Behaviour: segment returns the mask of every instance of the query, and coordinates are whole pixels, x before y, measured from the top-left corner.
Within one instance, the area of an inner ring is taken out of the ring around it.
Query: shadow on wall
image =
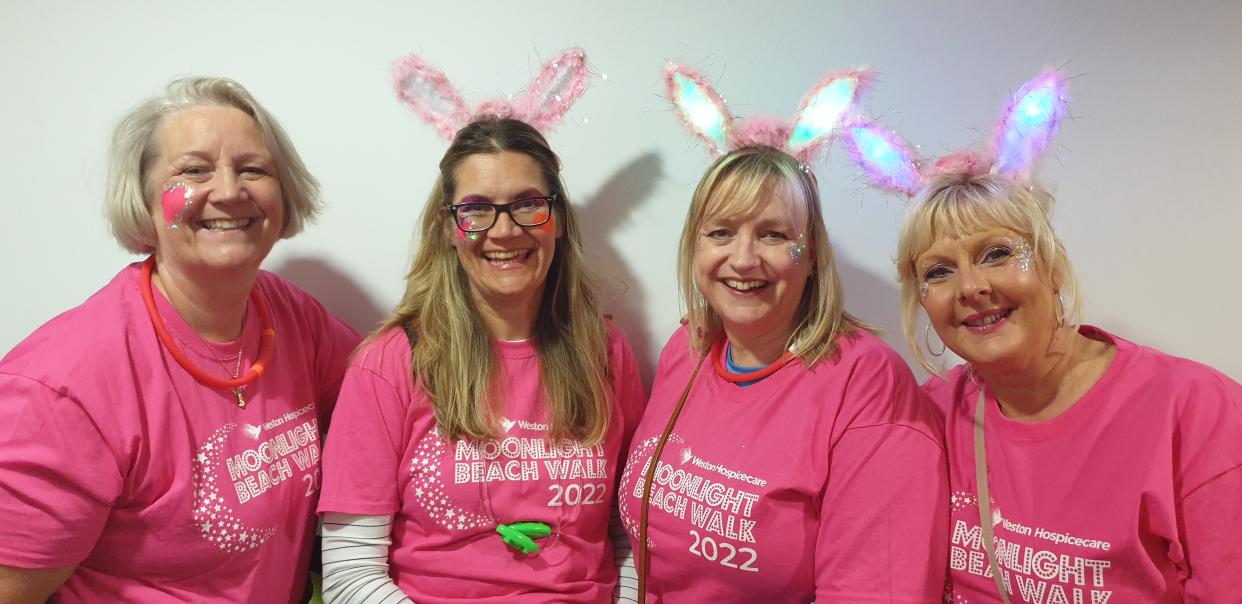
[[[612,234],[622,225],[629,221],[634,212],[654,193],[657,181],[661,174],[661,162],[656,152],[648,152],[629,162],[604,183],[600,189],[578,204],[582,227],[582,239],[587,259],[602,279],[600,295],[605,312],[612,314],[615,321],[627,335],[634,350],[639,352],[649,350],[651,335],[647,330],[647,298],[625,256],[619,252],[612,240]],[[645,386],[649,389],[654,376],[656,359],[640,354],[638,360]]]
[[[901,312],[900,291],[894,275],[887,274],[877,275],[857,265],[846,254],[838,253],[835,259],[842,279],[847,309],[851,314],[872,325],[881,328],[880,337],[903,357],[920,383],[924,382],[929,374],[913,356],[901,327]]]
[[[290,257],[271,270],[297,285],[318,300],[328,311],[365,335],[370,333],[388,315],[368,295],[363,289],[348,276],[323,259],[311,257]]]

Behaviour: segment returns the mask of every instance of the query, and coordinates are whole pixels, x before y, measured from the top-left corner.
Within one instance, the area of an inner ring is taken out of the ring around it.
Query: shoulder
[[[291,282],[275,274],[265,270],[260,270],[256,280],[256,286],[267,298],[268,303],[280,311],[287,311],[321,313],[325,314],[327,312],[315,298]]]
[[[81,304],[58,315],[37,329],[14,347],[0,362],[0,373],[26,376],[55,388],[70,380],[81,381],[87,376],[100,375],[100,370],[131,360],[125,351],[136,346],[143,328],[153,336],[138,288],[138,264],[133,264],[122,270],[106,285]]]
[[[627,336],[623,330],[610,318],[605,319],[605,327],[608,340],[609,351],[611,357],[626,356],[632,356],[633,354],[631,345]]]
[[[359,346],[350,363],[350,369],[360,369],[386,376],[398,372],[409,374],[412,348],[407,333],[399,327],[392,327],[373,335]]]
[[[692,361],[693,352],[690,344],[689,325],[680,325],[667,340],[661,351],[658,363],[658,371],[662,372],[670,368]]]
[[[1116,368],[1114,377],[1118,386],[1126,390],[1179,401],[1193,401],[1197,404],[1225,403],[1233,413],[1242,413],[1237,407],[1242,404],[1242,386],[1221,372],[1207,365],[1130,341],[1091,326],[1085,326],[1081,329],[1085,335],[1108,341],[1117,347],[1117,355],[1113,362]]]
[[[966,365],[962,364],[954,367],[942,376],[933,375],[922,385],[922,389],[934,406],[943,414],[947,416],[950,410],[958,401],[962,399],[966,389],[973,389],[974,387],[967,373]]]
[[[811,368],[811,374],[828,375],[847,372],[850,380],[870,378],[880,376],[887,376],[903,382],[913,382],[913,375],[904,359],[888,344],[875,334],[859,329],[851,333],[838,336],[838,351],[836,355],[822,360]]]

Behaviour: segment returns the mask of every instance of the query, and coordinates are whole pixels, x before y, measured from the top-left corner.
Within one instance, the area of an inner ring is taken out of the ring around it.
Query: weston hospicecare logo
[[[262,431],[262,427],[255,425],[247,424],[243,424],[243,431],[246,436],[257,441]]]
[[[508,432],[517,422],[513,420],[506,418],[502,418],[501,421],[502,426],[505,432]]]

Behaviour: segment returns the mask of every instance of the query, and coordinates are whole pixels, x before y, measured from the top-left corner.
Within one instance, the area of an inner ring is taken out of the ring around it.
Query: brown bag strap
[[[977,402],[974,426],[974,451],[978,506],[983,545],[990,565],[997,590],[1003,603],[1011,604],[1004,586],[997,560],[995,549],[987,468],[984,427],[986,408],[984,389],[981,385]]]
[[[644,482],[640,510],[638,556],[637,572],[638,576],[638,604],[646,604],[646,580],[649,570],[648,545],[648,523],[649,501],[657,465],[667,442],[681,413],[699,371],[708,355],[704,354],[699,360],[693,371],[673,412],[668,421],[651,457],[648,468],[643,477]]]

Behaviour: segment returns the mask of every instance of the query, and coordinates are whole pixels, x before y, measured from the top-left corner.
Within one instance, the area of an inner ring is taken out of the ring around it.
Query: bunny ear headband
[[[1058,71],[1052,70],[1026,83],[1010,98],[997,127],[989,157],[980,157],[968,151],[951,154],[927,165],[907,142],[895,133],[864,118],[845,127],[844,146],[853,160],[863,171],[868,181],[875,187],[914,196],[928,178],[944,172],[997,173],[1019,181],[1029,181],[1063,119],[1068,113],[1065,78]]]
[[[495,100],[485,101],[471,111],[462,96],[444,74],[415,55],[400,58],[393,65],[393,81],[397,95],[403,102],[447,139],[452,139],[459,130],[478,118],[485,117],[511,117],[525,122],[543,133],[558,123],[573,104],[587,88],[591,74],[583,51],[579,48],[570,48],[543,64],[522,95],[513,100]]]
[[[720,96],[708,81],[694,70],[671,63],[664,71],[668,94],[678,116],[687,128],[706,143],[711,153],[718,154],[749,146],[766,146],[785,151],[805,164],[819,151],[854,108],[862,91],[870,83],[870,72],[862,69],[829,74],[807,92],[792,120],[764,117],[751,118],[743,121],[740,127],[735,127],[735,119]]]

